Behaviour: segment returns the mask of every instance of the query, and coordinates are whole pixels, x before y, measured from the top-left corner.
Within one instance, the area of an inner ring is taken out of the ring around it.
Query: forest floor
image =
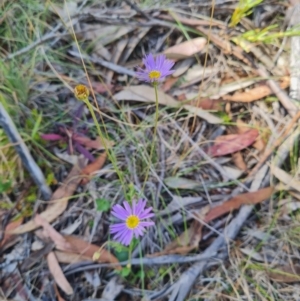
[[[297,1],[251,0],[176,1],[134,0],[13,1],[3,0],[0,4],[0,240],[0,300],[104,300],[167,300],[171,301],[230,300],[300,300],[300,210],[299,118],[300,82],[300,5]],[[141,237],[133,239],[129,246],[122,245],[110,234],[110,226],[117,222],[111,212],[116,205],[142,199],[147,200],[147,207],[152,207],[154,225],[148,227]],[[155,57],[162,54],[174,62],[174,71],[156,86],[139,80],[136,71],[144,67],[143,60],[150,52]],[[90,94],[78,100],[78,88]]]

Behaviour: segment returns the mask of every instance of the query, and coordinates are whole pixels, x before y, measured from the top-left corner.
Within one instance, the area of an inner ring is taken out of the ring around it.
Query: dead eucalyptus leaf
[[[300,192],[300,181],[297,180],[290,175],[286,172],[280,168],[276,166],[271,166],[271,171],[274,176],[290,188],[292,188],[299,192]]]
[[[54,253],[52,252],[50,252],[47,256],[47,260],[49,269],[54,279],[57,284],[67,295],[71,295],[74,293],[72,288],[70,284],[65,277]]]
[[[220,118],[200,108],[195,107],[190,105],[184,105],[174,99],[170,96],[159,90],[158,93],[158,100],[159,104],[164,105],[171,107],[179,108],[181,107],[187,110],[193,114],[205,120],[210,123],[214,124],[218,124],[224,122]],[[156,102],[154,90],[153,88],[145,85],[140,85],[136,86],[127,87],[118,93],[113,96],[118,101],[124,100],[133,101],[150,102],[154,103]]]
[[[197,37],[199,38],[192,39],[173,46],[165,50],[164,53],[168,58],[173,59],[182,59],[190,57],[199,52],[203,50],[207,42],[206,38],[201,37]]]
[[[68,201],[73,194],[76,189],[82,178],[80,175],[82,170],[85,165],[86,160],[81,157],[78,161],[78,165],[74,166],[67,177],[64,182],[54,193],[49,203],[55,202],[53,204],[49,205],[45,211],[39,215],[48,222],[51,222],[64,212],[67,207]],[[40,226],[36,224],[34,219],[26,223],[9,232],[11,234],[20,234],[28,232],[36,229]]]
[[[213,208],[208,212],[205,218],[205,222],[207,223],[231,211],[239,208],[243,205],[254,205],[259,203],[267,199],[271,196],[274,191],[274,187],[267,187],[254,192],[250,192],[241,194],[234,197],[220,205]]]
[[[270,279],[277,282],[286,282],[284,283],[299,282],[300,280],[300,266],[296,265],[292,266],[288,265],[283,265],[285,266],[277,266],[276,269],[268,270],[267,273]]]

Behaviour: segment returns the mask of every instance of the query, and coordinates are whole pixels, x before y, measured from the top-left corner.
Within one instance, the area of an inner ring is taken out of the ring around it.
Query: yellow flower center
[[[87,100],[88,96],[89,96],[89,92],[88,88],[84,85],[80,85],[82,84],[75,86],[74,93],[75,97],[79,100]]]
[[[140,221],[139,217],[135,215],[130,215],[126,220],[126,224],[127,228],[132,229],[134,229],[139,225]]]
[[[158,80],[161,76],[161,72],[156,70],[152,70],[154,71],[150,71],[149,74],[148,73],[150,79],[153,80]]]

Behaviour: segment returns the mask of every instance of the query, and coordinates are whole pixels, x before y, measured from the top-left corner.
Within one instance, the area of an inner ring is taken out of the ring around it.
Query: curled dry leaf
[[[73,194],[81,180],[82,179],[80,175],[81,171],[85,165],[86,160],[81,158],[78,161],[78,166],[74,166],[70,172],[68,176],[63,183],[54,193],[50,201],[51,205],[49,205],[45,211],[40,214],[42,218],[49,222],[51,222],[56,219],[59,215],[63,213],[67,207],[68,201]],[[37,229],[40,226],[36,224],[35,220],[31,220],[25,224],[20,226],[15,229],[11,231],[6,231],[12,234],[20,234]]]
[[[82,170],[81,174],[82,174],[84,178],[83,178],[81,183],[84,185],[88,183],[90,179],[94,172],[95,172],[102,168],[106,160],[107,156],[106,152],[104,152],[93,162],[88,165]]]
[[[165,53],[168,58],[179,60],[177,59],[182,59],[190,57],[199,52],[203,50],[205,46],[207,41],[206,38],[201,37],[197,37],[199,38],[192,39],[179,44],[173,46],[164,51],[164,55]]]
[[[38,215],[35,219],[36,223],[44,228],[43,238],[48,237],[55,243],[56,249],[62,251],[73,254],[77,254],[78,258],[82,257],[81,260],[93,260],[96,252],[98,253],[97,260],[94,261],[111,263],[118,264],[119,262],[111,253],[103,248],[90,243],[80,238],[74,236],[68,235],[63,236],[59,233],[44,219]],[[117,269],[120,269],[120,266],[116,266]]]
[[[220,205],[213,208],[209,211],[205,217],[204,221],[207,223],[231,211],[239,208],[243,205],[254,205],[262,202],[270,197],[274,191],[274,187],[267,187],[254,192],[251,192],[238,195],[234,197]]]
[[[245,102],[251,102],[256,101],[274,93],[268,85],[261,85],[257,87],[256,87],[245,92],[236,92],[235,94],[231,95],[226,95],[221,98],[226,101]],[[283,76],[282,82],[281,80],[280,86],[282,89],[286,89],[289,85],[290,83],[290,79],[288,76],[284,77]]]
[[[67,295],[71,295],[74,293],[72,288],[70,284],[65,277],[54,253],[52,252],[50,252],[47,256],[47,261],[49,269],[54,279],[57,284]]]
[[[150,257],[154,257],[169,254],[186,254],[192,250],[197,248],[202,238],[202,232],[203,224],[197,220],[204,220],[206,215],[210,211],[210,206],[206,206],[201,209],[197,215],[197,219],[195,219],[189,228],[185,231],[177,238],[165,247],[165,248],[162,252],[158,252],[147,256]]]
[[[254,129],[249,129],[249,130],[241,134],[235,134],[225,135],[217,137],[213,146],[209,147],[207,153],[212,156],[222,156],[234,153],[247,147],[254,143],[254,142],[257,138],[259,134],[258,130]]]
[[[95,257],[95,253],[97,253],[97,260],[95,261],[102,262],[106,262],[116,264],[116,268],[116,269],[120,270],[121,266],[117,265],[119,263],[118,259],[109,252],[102,247],[92,244],[77,237],[73,236],[63,236],[66,240],[72,247],[70,251],[71,252],[79,254],[85,257],[89,257],[92,261]]]
[[[283,266],[277,266],[276,269],[268,270],[267,273],[270,279],[277,282],[286,282],[284,283],[299,282],[300,280],[300,266],[298,265],[291,266],[289,265],[285,265]]]

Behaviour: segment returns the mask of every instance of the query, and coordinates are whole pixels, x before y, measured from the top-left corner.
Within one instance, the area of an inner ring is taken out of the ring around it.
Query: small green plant
[[[96,201],[97,211],[106,212],[110,209],[111,205],[110,201],[107,200],[103,198],[99,198],[101,199],[96,199]]]
[[[5,180],[1,178],[0,179],[0,193],[6,192],[11,189],[12,183],[10,180]]]
[[[230,27],[234,27],[235,26],[239,23],[241,19],[249,15],[253,12],[253,8],[258,5],[263,1],[261,0],[240,0],[239,3],[234,12],[231,19]]]

